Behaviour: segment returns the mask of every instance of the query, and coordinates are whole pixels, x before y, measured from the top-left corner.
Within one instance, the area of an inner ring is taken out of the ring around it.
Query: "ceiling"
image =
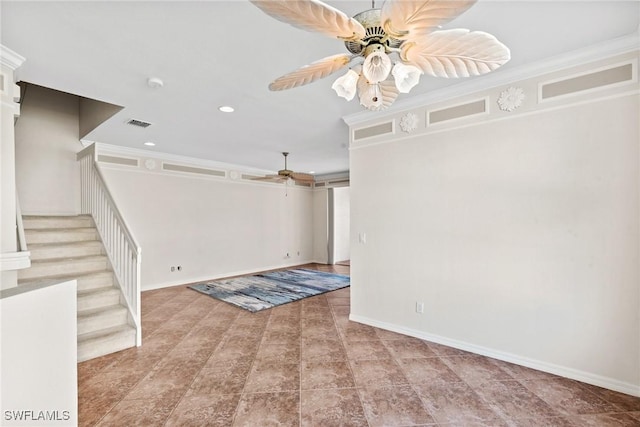
[[[332,76],[309,85],[282,92],[270,92],[267,87],[273,79],[326,56],[346,52],[342,42],[298,29],[271,18],[247,1],[127,1],[43,2],[3,0],[0,5],[2,44],[27,58],[17,73],[19,80],[126,107],[87,136],[88,140],[229,163],[272,171],[282,167],[281,151],[290,151],[289,167],[299,172],[332,173],[348,170],[348,128],[341,118],[363,110],[356,99],[348,103],[329,88],[337,76]],[[512,60],[495,73],[636,32],[640,14],[640,1],[481,1],[445,27],[487,31],[511,48]],[[401,94],[393,108],[401,108],[403,100],[454,85],[462,80],[423,77],[410,94]],[[370,0],[326,2],[351,16],[372,6]],[[148,129],[142,129],[124,124],[132,118],[154,123]],[[149,76],[163,79],[164,87],[155,89],[147,86]],[[222,105],[233,105],[235,113],[222,113],[217,108]],[[157,144],[151,149],[142,145],[148,140]]]

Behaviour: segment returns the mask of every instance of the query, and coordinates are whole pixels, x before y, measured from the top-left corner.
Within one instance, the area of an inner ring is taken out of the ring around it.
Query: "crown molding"
[[[389,117],[404,111],[443,101],[499,86],[510,84],[516,81],[524,80],[571,67],[634,51],[640,49],[640,28],[632,34],[552,57],[506,70],[499,70],[476,79],[465,81],[450,87],[398,101],[390,109],[380,112],[363,111],[346,116],[341,119],[349,126],[364,122]]]
[[[167,162],[174,162],[183,164],[215,169],[233,170],[240,171],[250,174],[266,175],[274,173],[276,171],[253,168],[240,165],[201,159],[185,156],[142,149],[120,146],[99,142],[92,142],[98,153],[109,154],[117,154],[125,156],[143,158],[152,158]]]
[[[25,61],[27,59],[12,50],[1,44],[0,45],[0,64],[9,68],[12,70],[15,70],[21,66]]]
[[[350,175],[348,170],[344,171],[332,173],[314,175],[316,182],[322,181],[326,181],[340,179],[349,179]]]

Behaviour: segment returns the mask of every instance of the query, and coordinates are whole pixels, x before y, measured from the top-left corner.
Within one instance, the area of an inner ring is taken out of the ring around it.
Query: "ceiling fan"
[[[268,175],[264,177],[257,177],[252,179],[256,180],[278,182],[285,182],[292,178],[295,182],[306,183],[312,183],[316,180],[313,175],[305,173],[295,172],[287,168],[287,158],[289,154],[288,152],[283,152],[282,154],[284,157],[284,169],[278,171],[277,175]]]
[[[324,58],[278,78],[269,85],[270,90],[277,91],[302,86],[334,73],[354,63],[347,73],[336,80],[332,86],[339,96],[351,101],[357,92],[362,106],[374,111],[388,108],[401,93],[408,93],[419,81],[420,75],[427,74],[436,77],[453,78],[475,76],[491,72],[510,60],[510,50],[493,36],[485,32],[460,29],[439,30],[440,26],[454,19],[471,7],[478,0],[386,0],[381,8],[376,8],[373,0],[371,9],[358,13],[352,18],[319,0],[249,0],[255,5],[269,15],[281,21],[302,29],[319,33],[342,40],[350,54],[338,54]]]

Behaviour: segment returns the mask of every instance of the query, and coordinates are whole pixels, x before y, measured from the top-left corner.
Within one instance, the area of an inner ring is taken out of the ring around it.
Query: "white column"
[[[20,88],[14,83],[14,72],[26,59],[0,44],[0,100],[1,104],[0,117],[0,223],[0,290],[17,286],[17,270],[30,266],[29,252],[19,252],[16,234],[16,198],[14,121],[21,111],[18,102],[20,94]]]

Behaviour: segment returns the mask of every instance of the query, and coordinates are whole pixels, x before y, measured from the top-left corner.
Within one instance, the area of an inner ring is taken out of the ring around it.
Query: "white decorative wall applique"
[[[499,108],[503,111],[511,112],[521,106],[525,97],[524,90],[519,87],[510,87],[503,91],[502,91],[497,101]]]
[[[156,165],[156,164],[155,160],[151,159],[147,159],[146,161],[145,159],[144,166],[147,168],[145,169],[151,170],[155,169]]]
[[[402,117],[400,121],[400,127],[403,132],[409,133],[417,129],[419,120],[417,115],[413,113],[408,113]]]

